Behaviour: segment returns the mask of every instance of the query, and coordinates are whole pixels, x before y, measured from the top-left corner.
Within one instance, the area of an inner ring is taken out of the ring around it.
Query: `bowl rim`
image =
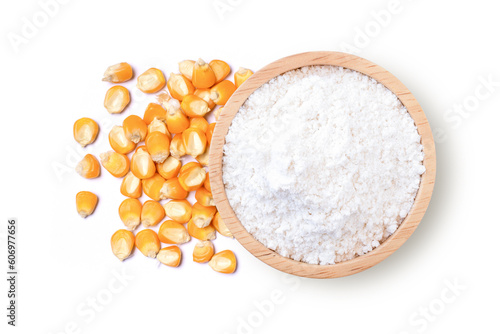
[[[379,263],[393,253],[408,239],[418,226],[426,211],[432,195],[436,172],[436,157],[434,141],[429,123],[420,105],[408,89],[393,75],[383,68],[361,57],[343,52],[323,51],[296,54],[279,59],[265,66],[250,77],[237,89],[226,104],[216,124],[212,138],[209,156],[209,165],[211,188],[214,200],[221,217],[238,242],[257,258],[274,268],[287,273],[299,276],[313,278],[333,278],[346,276],[361,272]],[[411,210],[395,232],[375,249],[365,254],[350,260],[330,265],[309,264],[284,257],[264,245],[253,237],[243,226],[231,207],[227,198],[222,178],[222,169],[223,147],[225,143],[225,137],[231,124],[232,120],[242,105],[251,94],[262,85],[282,73],[303,67],[313,65],[329,65],[338,66],[357,71],[369,76],[385,86],[395,94],[407,109],[414,121],[421,138],[424,154],[424,164],[426,171],[421,177],[421,183]]]

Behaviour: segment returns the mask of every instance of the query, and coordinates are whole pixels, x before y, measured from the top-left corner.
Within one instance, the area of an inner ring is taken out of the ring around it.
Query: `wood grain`
[[[341,277],[357,273],[367,269],[382,261],[399,248],[412,234],[422,219],[430,201],[435,180],[436,166],[436,159],[434,142],[430,126],[422,109],[416,99],[400,81],[385,69],[362,58],[349,54],[337,52],[309,52],[286,57],[278,60],[266,66],[256,73],[240,86],[227,103],[218,121],[213,134],[209,159],[209,166],[212,192],[218,209],[222,218],[237,240],[252,254],[267,264],[281,271],[295,275],[313,278],[328,278]],[[397,95],[414,120],[421,138],[425,156],[424,161],[426,171],[421,178],[421,184],[413,206],[410,212],[393,235],[371,252],[348,261],[332,265],[313,265],[286,258],[267,248],[246,231],[231,207],[226,195],[222,178],[222,167],[223,149],[225,138],[232,120],[249,95],[262,85],[271,79],[287,71],[310,65],[335,65],[358,71],[371,77],[383,84]]]

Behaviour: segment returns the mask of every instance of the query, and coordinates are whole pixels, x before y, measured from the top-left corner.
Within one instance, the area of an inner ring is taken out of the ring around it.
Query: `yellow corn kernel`
[[[187,198],[189,193],[185,190],[183,189],[178,180],[178,178],[172,178],[170,179],[165,181],[160,191],[160,199],[185,199]]]
[[[203,117],[195,117],[190,119],[190,128],[195,128],[199,129],[204,132],[207,132],[209,125],[208,121]]]
[[[156,103],[149,103],[146,109],[144,114],[143,121],[148,125],[156,118],[160,120],[165,120],[166,118],[166,110],[160,105]]]
[[[110,114],[121,113],[126,107],[130,101],[130,94],[128,90],[124,87],[119,85],[117,85],[110,88],[106,93],[104,102],[104,106]]]
[[[140,219],[143,226],[145,227],[156,226],[165,216],[165,211],[163,207],[160,203],[156,201],[148,200],[143,205]]]
[[[205,151],[207,142],[205,133],[199,129],[195,128],[187,128],[182,134],[182,141],[184,145],[186,153],[194,157],[203,154]]]
[[[206,207],[197,202],[193,205],[192,210],[192,220],[195,226],[199,228],[203,228],[207,226],[211,223],[214,216],[217,211],[216,207],[214,206]]]
[[[142,195],[142,187],[141,180],[135,176],[132,172],[128,172],[124,178],[123,178],[120,189],[121,194],[128,197],[133,198],[140,198]]]
[[[137,233],[135,240],[135,244],[138,249],[146,256],[151,258],[155,258],[160,249],[161,245],[157,233],[150,229],[144,229]]]
[[[187,226],[188,234],[195,238],[202,241],[213,240],[216,238],[216,231],[213,225],[209,225],[203,228],[198,228],[194,223],[192,219],[188,222]]]
[[[98,198],[94,193],[87,191],[82,191],[77,193],[76,198],[76,206],[78,214],[83,218],[85,218],[93,213],[97,205],[98,199]]]
[[[172,99],[167,103],[166,124],[169,132],[174,134],[181,133],[189,127],[189,120],[181,109],[180,104],[178,100]]]
[[[78,120],[74,123],[73,133],[75,140],[83,147],[84,147],[94,142],[96,138],[99,131],[99,127],[97,123],[93,120],[89,118],[82,118]]]
[[[215,75],[216,80],[215,83],[219,83],[227,77],[231,71],[231,69],[229,65],[225,62],[221,60],[212,60],[209,64]]]
[[[220,216],[220,214],[218,211],[213,218],[212,221],[212,223],[216,230],[222,235],[228,237],[233,238],[233,235]]]
[[[181,103],[181,109],[187,116],[192,117],[202,117],[206,115],[210,110],[207,102],[201,98],[193,94],[184,97]]]
[[[191,60],[185,60],[183,61],[178,63],[179,67],[179,72],[188,79],[192,81],[192,77],[195,61]]]
[[[139,147],[136,151],[132,156],[130,164],[130,170],[137,178],[142,179],[147,179],[151,177],[155,174],[156,170],[156,166],[150,155],[147,150],[143,147]]]
[[[237,88],[250,77],[254,73],[250,70],[242,67],[240,67],[237,72],[234,73],[234,80],[236,88]]]
[[[194,191],[202,187],[205,181],[206,177],[206,171],[200,164],[196,164],[198,165],[187,169],[181,170],[178,177],[180,185],[187,191]]]
[[[171,135],[167,128],[165,121],[160,120],[155,117],[152,122],[148,125],[148,133],[156,132],[160,132],[166,135],[170,138],[171,138]]]
[[[134,248],[135,239],[134,234],[130,231],[124,229],[120,229],[113,234],[111,238],[111,245],[113,253],[121,262],[130,256]]]
[[[212,194],[208,190],[203,187],[196,191],[195,196],[197,202],[204,206],[208,207],[211,206],[215,206],[215,203]]]
[[[164,247],[166,248],[161,249],[157,255],[157,258],[161,263],[171,267],[178,267],[181,261],[182,254],[180,249],[179,247],[174,245],[175,246]]]
[[[158,235],[161,242],[169,244],[182,244],[187,242],[191,239],[189,234],[185,227],[180,223],[171,220],[167,220],[163,222],[159,229]]]
[[[223,107],[221,107],[219,108],[214,111],[214,115],[217,122],[219,120],[220,116],[221,115],[223,111]]]
[[[130,166],[130,162],[127,156],[113,151],[110,151],[100,154],[101,163],[108,172],[115,177],[120,178],[124,176],[129,172]]]
[[[178,222],[182,224],[187,223],[191,218],[192,212],[192,208],[190,203],[186,200],[172,200],[163,205],[166,215],[173,220]]]
[[[181,134],[176,134],[172,139],[171,143],[170,144],[170,155],[177,159],[179,159],[186,154],[186,149],[183,142]]]
[[[131,115],[124,119],[123,124],[123,128],[127,139],[137,144],[138,143],[144,140],[147,135],[148,128],[146,124],[139,116],[135,115]]]
[[[215,254],[209,262],[209,266],[214,270],[221,273],[230,274],[234,272],[236,268],[237,263],[236,258],[233,252],[229,250],[225,250]]]
[[[204,241],[198,241],[193,250],[193,261],[199,263],[205,263],[209,261],[212,257],[214,254],[214,247],[212,242],[208,240]]]
[[[189,79],[180,74],[171,73],[167,83],[167,87],[170,94],[174,99],[181,101],[186,96],[194,93],[195,89],[193,85]]]
[[[170,138],[166,135],[160,132],[154,132],[148,134],[145,141],[147,150],[151,156],[152,160],[157,163],[161,163],[165,161],[165,159],[169,156],[170,142]]]
[[[212,192],[211,187],[209,173],[207,173],[206,178],[204,184],[205,189],[209,192],[211,193]]]
[[[215,73],[209,65],[209,64],[202,60],[203,59],[199,59],[194,65],[192,79],[192,83],[194,87],[199,88],[208,88],[214,85],[216,81]]]
[[[212,123],[210,124],[209,124],[207,129],[206,132],[207,143],[210,144],[211,144],[211,142],[215,126],[216,126],[216,123]]]
[[[159,164],[156,165],[157,169],[157,171],[163,178],[168,179],[172,178],[177,176],[181,167],[182,163],[180,160],[172,156],[169,156],[163,163]]]
[[[210,98],[210,89],[206,88],[202,89],[196,89],[196,92],[195,90],[194,95],[199,97],[205,101],[206,102],[207,102],[209,109],[212,110],[216,105]]]
[[[202,167],[200,166],[202,165],[197,162],[192,161],[187,163],[182,166],[179,172],[180,174],[193,167],[197,166]]]
[[[120,218],[128,230],[132,230],[136,229],[141,222],[141,216],[142,206],[141,202],[137,199],[131,198],[127,198],[120,204],[119,209],[119,214]]]
[[[195,158],[201,165],[207,167],[209,164],[209,160],[210,146],[208,143],[204,153],[195,157]]]
[[[228,100],[234,92],[236,90],[236,86],[230,81],[226,80],[222,81],[211,88],[210,97],[217,105],[225,105]]]
[[[160,192],[165,182],[165,180],[160,174],[156,173],[150,178],[142,180],[142,187],[145,194],[153,200],[158,201],[161,199]]]
[[[137,88],[145,93],[155,93],[161,90],[165,86],[166,82],[165,78],[161,70],[154,68],[150,68],[142,74],[137,78]]]
[[[130,80],[133,76],[133,71],[131,65],[125,62],[123,62],[108,67],[105,72],[103,76],[102,81],[110,82],[115,83],[121,83]]]
[[[111,130],[108,136],[109,142],[112,149],[118,153],[123,154],[128,154],[136,148],[136,143],[129,140],[126,136],[122,126],[115,126]]]
[[[79,174],[85,178],[90,179],[98,177],[100,174],[100,165],[97,159],[91,154],[88,154],[84,156],[84,157],[76,166],[75,170]]]

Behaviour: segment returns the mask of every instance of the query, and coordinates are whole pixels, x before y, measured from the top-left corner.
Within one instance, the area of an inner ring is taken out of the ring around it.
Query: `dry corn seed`
[[[104,106],[110,114],[121,113],[126,107],[130,101],[130,94],[128,90],[124,87],[119,85],[115,85],[107,90],[104,101]]]
[[[222,81],[211,88],[210,95],[211,100],[215,102],[218,105],[225,105],[228,100],[234,92],[236,90],[236,86],[230,81],[226,80]]]
[[[191,219],[192,213],[192,207],[188,200],[172,200],[163,205],[164,210],[167,216],[173,220],[182,224],[187,223]]]
[[[204,206],[215,206],[215,202],[214,202],[212,194],[207,190],[203,187],[199,189],[198,189],[195,194],[195,197],[198,202],[199,203]]]
[[[172,156],[169,156],[164,162],[156,165],[157,171],[163,178],[168,179],[172,178],[177,176],[181,167],[182,163],[180,160]]]
[[[185,155],[186,153],[186,149],[182,139],[182,134],[176,134],[172,139],[172,140],[170,144],[170,152],[171,156],[177,159],[179,159]]]
[[[194,87],[199,88],[207,88],[211,87],[215,84],[216,80],[215,74],[209,65],[209,64],[204,61],[200,58],[194,65],[192,79],[192,83]]]
[[[157,233],[150,229],[144,229],[137,233],[135,240],[135,244],[138,249],[146,256],[151,258],[155,258],[160,249],[160,241]]]
[[[165,211],[163,207],[159,202],[151,200],[147,200],[143,205],[140,219],[143,226],[146,227],[155,226],[165,218]]]
[[[166,118],[166,110],[160,105],[156,103],[149,103],[146,109],[143,117],[143,121],[148,125],[156,118],[160,120],[165,120]]]
[[[182,254],[180,249],[179,247],[174,245],[175,246],[164,247],[166,248],[161,249],[157,255],[157,258],[161,263],[171,267],[178,267],[181,261]]]
[[[209,261],[212,257],[214,254],[214,247],[212,242],[208,240],[204,241],[198,241],[193,250],[193,261],[199,263],[205,263]]]
[[[111,238],[111,245],[113,253],[121,262],[130,256],[134,248],[135,239],[134,234],[130,231],[124,229],[120,229],[113,234]]]
[[[204,132],[208,132],[207,131],[209,128],[209,124],[207,120],[203,117],[195,117],[190,119],[190,128],[195,128],[199,129]]]
[[[193,85],[189,79],[180,74],[171,73],[167,83],[167,88],[170,93],[171,97],[180,101],[186,96],[194,93],[195,89]]]
[[[195,61],[191,60],[185,60],[179,63],[178,62],[179,68],[179,72],[188,79],[192,81],[192,77]]]
[[[109,142],[112,149],[118,153],[123,154],[128,154],[136,148],[136,143],[129,140],[126,136],[122,126],[115,125],[111,130],[108,136]]]
[[[209,266],[214,270],[221,273],[229,274],[234,272],[236,268],[236,258],[233,252],[229,250],[225,250],[215,254],[209,262]]]
[[[160,132],[154,132],[148,134],[145,141],[146,146],[147,150],[151,156],[152,160],[157,163],[163,163],[169,155],[170,145],[170,138],[166,135]]]
[[[204,100],[208,104],[209,110],[212,110],[216,105],[210,98],[210,89],[206,88],[202,89],[196,89],[194,93],[194,94]]]
[[[150,178],[142,180],[142,187],[145,194],[153,200],[158,201],[160,201],[161,197],[160,192],[165,182],[165,180],[160,174],[156,173]]]
[[[196,164],[198,165],[187,169],[181,170],[178,177],[180,185],[187,191],[194,191],[202,187],[205,181],[206,177],[206,171],[200,164]]]
[[[183,165],[180,170],[179,173],[180,174],[191,168],[196,166],[201,167],[201,164],[197,162],[192,161]]]
[[[94,142],[96,138],[99,131],[99,127],[97,123],[93,120],[89,118],[81,118],[74,123],[73,132],[75,140],[83,147],[84,147]]]
[[[235,71],[234,77],[234,81],[236,88],[237,88],[252,75],[253,75],[253,72],[251,70],[241,67],[240,67],[236,73]]]
[[[199,129],[195,128],[187,128],[182,134],[182,141],[184,145],[186,153],[194,157],[203,154],[205,151],[207,142],[205,133]]]
[[[193,205],[192,210],[192,220],[195,226],[199,228],[203,228],[211,224],[213,218],[217,211],[216,207],[214,206],[206,207],[197,202]]]
[[[195,157],[195,158],[201,165],[207,167],[209,164],[209,160],[210,146],[208,143],[204,153]]]
[[[212,192],[211,188],[209,172],[207,172],[206,179],[204,183],[204,186],[207,191],[211,193]]]
[[[142,179],[147,179],[152,177],[156,172],[156,166],[152,158],[148,152],[145,147],[141,147],[137,148],[136,152],[132,156],[130,166],[131,171],[137,178]]]
[[[93,213],[97,205],[98,199],[98,198],[94,193],[87,191],[82,191],[77,193],[76,198],[76,206],[78,214],[83,218],[85,218]]]
[[[205,131],[206,133],[207,142],[210,146],[212,138],[216,123],[211,123],[210,125],[209,123],[207,130]]]
[[[138,143],[144,140],[147,135],[148,128],[146,124],[139,116],[135,115],[131,115],[124,119],[123,124],[123,128],[127,139],[137,144]]]
[[[214,240],[216,237],[216,232],[215,228],[211,224],[203,228],[198,228],[194,223],[192,219],[188,222],[187,227],[188,233],[193,237],[199,240],[203,241],[210,240]]]
[[[178,100],[172,99],[167,104],[166,124],[169,132],[173,134],[181,133],[189,127],[189,120],[181,109],[180,104]]]
[[[221,60],[212,60],[209,64],[210,68],[212,69],[214,73],[216,78],[215,83],[219,83],[227,77],[231,71],[231,69],[229,65],[225,62]]]
[[[131,198],[127,198],[120,204],[119,209],[119,214],[120,218],[128,230],[135,230],[141,222],[141,216],[142,206],[141,202],[137,199]]]
[[[165,181],[160,191],[160,199],[185,199],[188,197],[189,193],[185,190],[182,187],[179,182],[177,177]]]
[[[148,133],[156,132],[160,132],[166,135],[170,138],[171,138],[171,135],[168,130],[166,125],[165,121],[160,120],[155,117],[152,122],[148,125]]]
[[[102,80],[103,81],[114,83],[121,83],[130,80],[133,76],[133,71],[132,66],[125,62],[123,62],[108,67],[104,73]]]
[[[214,111],[214,115],[217,122],[219,120],[220,116],[221,115],[223,111],[223,107],[221,107],[219,108]]]
[[[155,93],[161,90],[165,85],[166,81],[164,76],[162,72],[158,69],[154,68],[150,68],[142,74],[137,78],[137,88],[145,93]]]
[[[101,164],[109,173],[115,177],[120,178],[124,176],[129,172],[130,166],[130,162],[127,156],[113,151],[110,151],[100,154]]]
[[[189,234],[185,227],[180,223],[171,220],[167,220],[163,222],[159,229],[158,235],[161,242],[169,244],[182,244],[187,242],[191,239]]]
[[[222,235],[228,237],[233,238],[233,236],[231,232],[227,227],[220,216],[220,214],[221,213],[217,212],[212,220],[212,223],[216,230]]]
[[[201,98],[193,94],[184,97],[181,103],[181,108],[185,115],[191,117],[204,117],[210,110],[207,102]]]
[[[121,194],[128,197],[133,198],[140,198],[142,195],[142,187],[141,180],[135,176],[132,172],[128,172],[124,178],[123,178],[120,189]]]
[[[78,174],[85,178],[90,179],[98,177],[100,174],[100,165],[96,157],[91,154],[86,154],[83,159],[77,164],[75,169]]]

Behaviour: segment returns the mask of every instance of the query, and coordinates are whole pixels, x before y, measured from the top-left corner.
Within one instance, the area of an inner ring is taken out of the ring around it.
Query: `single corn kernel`
[[[97,205],[98,199],[98,198],[94,193],[87,191],[82,191],[77,193],[76,198],[76,206],[78,214],[83,218],[85,218],[93,213]]]
[[[88,154],[84,156],[84,157],[76,166],[75,170],[79,174],[85,178],[90,179],[98,177],[100,174],[100,165],[97,159],[91,154]]]
[[[93,120],[89,118],[82,118],[78,120],[74,123],[73,133],[75,140],[83,147],[84,147],[94,142],[96,138],[99,131],[99,127],[97,123]]]
[[[172,139],[171,143],[170,144],[170,155],[175,158],[179,159],[186,154],[186,149],[182,139],[182,135],[180,134],[176,134]]]
[[[206,172],[204,168],[198,163],[198,166],[194,166],[183,171],[182,167],[178,178],[180,185],[187,191],[194,191],[202,187],[205,181],[206,177]]]
[[[236,258],[233,252],[229,250],[225,250],[215,254],[209,262],[209,266],[214,270],[221,273],[230,274],[234,272],[236,268],[237,263]]]
[[[155,117],[153,121],[148,125],[148,133],[156,132],[160,132],[166,135],[170,138],[171,138],[171,135],[167,128],[166,124],[164,121],[160,120]]]
[[[167,106],[166,123],[169,132],[174,134],[181,133],[189,127],[189,120],[188,118],[181,109],[180,104],[178,100],[173,99],[168,102]]]
[[[205,101],[206,102],[207,102],[209,109],[212,110],[216,105],[210,98],[210,89],[206,88],[204,89],[196,89],[196,92],[195,90],[194,95],[199,97]]]
[[[213,71],[215,75],[216,80],[215,83],[219,83],[227,77],[231,71],[231,69],[229,65],[225,62],[221,60],[212,60],[209,64]]]
[[[172,156],[169,156],[164,162],[156,165],[157,171],[163,178],[168,179],[172,178],[177,176],[181,167],[182,163],[180,160]]]
[[[131,115],[124,119],[123,124],[123,128],[127,139],[137,144],[142,141],[146,138],[148,129],[146,124],[139,116],[135,115]]]
[[[211,67],[206,62],[201,59],[197,59],[199,60],[194,64],[192,79],[192,83],[194,87],[199,88],[207,88],[211,87],[215,84],[216,80],[215,74]]]
[[[234,80],[236,88],[237,88],[250,77],[254,73],[250,70],[242,67],[240,67],[237,72],[235,72],[234,76]]]
[[[211,88],[210,98],[218,105],[225,105],[226,103],[229,99],[236,89],[236,87],[232,82],[227,80],[222,81]]]
[[[196,128],[206,133],[209,128],[209,124],[207,120],[203,117],[196,117],[190,119],[190,128]]]
[[[206,137],[205,133],[199,129],[195,128],[187,128],[182,134],[182,141],[184,145],[186,153],[194,157],[195,157],[204,153],[206,149],[206,143],[207,145]]]
[[[189,193],[185,190],[183,189],[178,180],[178,178],[171,178],[173,179],[166,180],[163,185],[160,191],[160,199],[185,199],[188,197]]]
[[[139,147],[136,151],[132,156],[130,166],[131,171],[137,178],[142,179],[147,179],[151,177],[155,174],[156,170],[156,166],[150,155],[147,150],[143,147]]]
[[[193,167],[197,166],[202,167],[200,166],[202,165],[197,162],[192,161],[187,163],[182,166],[179,172],[180,174]]]
[[[113,151],[110,151],[100,154],[101,163],[108,172],[115,177],[120,178],[124,176],[129,172],[130,166],[130,162],[127,156]]]
[[[192,220],[195,226],[199,228],[203,228],[211,224],[213,218],[217,211],[216,207],[214,206],[206,207],[197,202],[193,205],[192,210]]]
[[[208,143],[204,153],[195,157],[195,158],[201,165],[207,167],[209,164],[209,160],[210,146]]]
[[[110,88],[106,93],[104,102],[104,106],[110,114],[121,113],[126,107],[130,101],[130,94],[128,90],[124,87],[119,85],[117,85]]]
[[[115,126],[111,130],[108,136],[109,142],[112,149],[118,153],[123,154],[128,154],[136,148],[136,143],[129,140],[126,136],[122,126]]]
[[[187,223],[191,219],[192,211],[192,207],[190,203],[186,200],[172,200],[163,205],[164,210],[167,216],[173,220],[182,224]]]
[[[141,216],[142,206],[141,202],[137,199],[131,198],[127,198],[120,204],[119,209],[119,214],[120,218],[128,230],[133,230],[137,228],[141,221]]]
[[[160,120],[165,120],[166,118],[166,110],[160,105],[156,103],[149,103],[146,109],[143,117],[143,121],[148,125],[156,118]]]
[[[187,226],[188,234],[195,238],[202,241],[213,240],[216,238],[216,231],[213,225],[209,225],[203,228],[198,228],[194,223],[192,219],[188,222]]]
[[[166,135],[160,132],[154,132],[148,134],[145,141],[146,146],[147,150],[151,156],[152,160],[157,163],[163,163],[169,155],[170,145],[170,138]]]
[[[219,120],[220,116],[221,115],[223,111],[223,107],[221,107],[219,108],[214,111],[214,115],[217,122]]]
[[[162,72],[158,69],[154,68],[150,68],[142,74],[137,78],[137,88],[145,93],[155,93],[161,90],[165,86],[166,82],[165,78]]]
[[[163,207],[160,203],[156,201],[149,200],[144,203],[142,209],[140,221],[144,227],[156,226],[165,216],[165,211]]]
[[[191,60],[185,60],[179,63],[178,62],[179,68],[179,72],[188,79],[192,81],[192,77],[195,61]]]
[[[130,231],[124,229],[120,229],[113,234],[111,238],[111,245],[113,253],[121,262],[130,256],[134,248],[135,239],[134,234]]]
[[[211,193],[212,192],[211,187],[209,173],[207,173],[206,178],[204,184],[205,189],[209,192]]]
[[[144,229],[137,233],[135,240],[135,244],[138,249],[146,256],[151,258],[155,258],[160,249],[161,245],[157,233],[150,229]]]
[[[145,194],[153,200],[158,201],[161,199],[160,192],[165,182],[165,180],[160,174],[156,173],[150,178],[142,180],[142,187]]]
[[[130,80],[133,76],[133,71],[131,65],[125,62],[123,62],[108,67],[104,73],[102,80],[103,81],[115,83],[121,83]]]
[[[120,189],[121,194],[128,197],[133,198],[140,198],[142,195],[142,187],[141,180],[135,176],[132,172],[128,172],[124,178],[123,178]]]
[[[196,191],[195,196],[197,202],[204,206],[208,207],[211,206],[215,206],[215,203],[212,194],[207,190],[203,187]]]
[[[216,123],[212,123],[210,124],[209,124],[207,129],[206,132],[207,143],[210,144],[211,144],[211,142],[215,126],[216,126]]]
[[[212,223],[216,230],[222,235],[228,237],[233,238],[233,235],[226,225],[223,221],[221,217],[219,212],[217,212],[213,218],[212,221]]]
[[[201,98],[193,94],[184,97],[181,103],[181,108],[187,116],[192,117],[204,117],[210,110],[207,102]]]
[[[180,223],[170,220],[166,220],[168,221],[163,222],[159,229],[158,235],[161,242],[169,244],[182,244],[187,242],[191,239],[189,234],[185,227]]]
[[[161,263],[171,267],[178,267],[181,261],[181,257],[182,257],[180,248],[179,247],[174,245],[175,246],[164,247],[166,248],[161,249],[157,255],[157,258]]]
[[[171,73],[167,83],[167,87],[170,94],[174,99],[181,101],[186,96],[194,93],[195,88],[189,79],[180,74]]]
[[[193,250],[193,261],[199,263],[205,263],[209,261],[211,261],[210,260],[214,254],[214,247],[212,242],[208,240],[204,241],[198,241]]]

